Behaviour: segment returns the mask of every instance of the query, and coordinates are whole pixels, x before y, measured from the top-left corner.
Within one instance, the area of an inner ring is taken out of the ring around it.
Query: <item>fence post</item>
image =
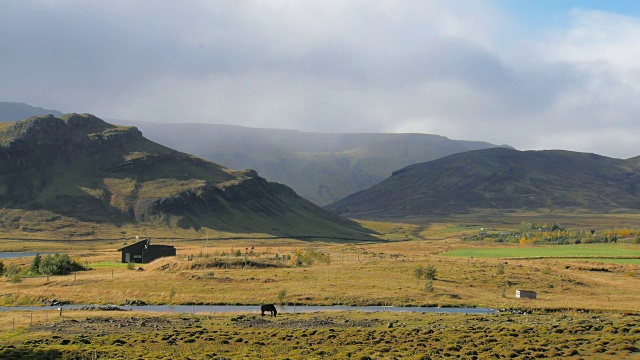
[[[15,318],[14,316],[12,323],[12,332],[16,331],[15,330]]]

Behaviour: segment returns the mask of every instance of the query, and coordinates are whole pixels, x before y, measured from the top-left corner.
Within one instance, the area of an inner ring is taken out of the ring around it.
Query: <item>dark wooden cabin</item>
[[[148,263],[158,258],[172,256],[176,256],[176,250],[174,246],[164,245],[150,245],[150,237],[119,249],[117,250],[122,252],[122,263]]]

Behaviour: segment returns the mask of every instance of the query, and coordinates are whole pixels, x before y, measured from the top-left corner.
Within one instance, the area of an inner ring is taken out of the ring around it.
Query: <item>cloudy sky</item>
[[[463,0],[319,0],[203,0],[199,1],[131,0],[1,0],[0,5],[0,101],[15,101],[66,112],[89,112],[104,118],[167,122],[202,122],[323,132],[417,132],[443,135],[453,139],[480,140],[527,149],[567,149],[624,158],[640,155],[640,7],[639,1]]]

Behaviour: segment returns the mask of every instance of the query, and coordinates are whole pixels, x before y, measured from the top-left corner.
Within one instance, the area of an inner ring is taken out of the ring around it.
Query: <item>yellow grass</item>
[[[218,241],[210,240],[166,242],[177,246],[178,257],[161,259],[141,266],[145,271],[133,271],[121,266],[116,267],[100,266],[93,270],[70,275],[45,278],[26,278],[18,283],[2,283],[6,304],[39,304],[42,300],[53,298],[80,304],[119,304],[131,299],[160,304],[256,304],[278,301],[278,293],[285,291],[284,303],[315,304],[450,306],[564,308],[609,309],[632,310],[640,307],[640,279],[638,266],[631,264],[600,264],[577,260],[509,260],[502,275],[498,271],[501,261],[496,259],[457,258],[439,255],[449,250],[472,246],[500,246],[496,244],[471,243],[449,239],[367,244],[347,244],[313,243],[291,240]],[[277,253],[280,260],[284,254],[293,257],[284,268],[192,268],[197,261],[212,262],[215,258],[228,261],[245,259],[273,264]],[[115,251],[120,244],[109,249],[101,245],[102,250],[73,250],[69,253],[83,264],[120,261],[120,253]],[[331,261],[328,265],[317,261],[309,266],[294,266],[295,254],[310,249],[329,255]],[[438,272],[431,292],[425,291],[425,280],[415,278],[414,269],[419,265],[433,265]],[[515,289],[537,291],[537,300],[515,299]],[[28,268],[31,258],[5,260],[5,265],[14,263]],[[589,271],[594,268],[606,267],[610,272]],[[238,258],[229,255],[237,250],[243,255]]]

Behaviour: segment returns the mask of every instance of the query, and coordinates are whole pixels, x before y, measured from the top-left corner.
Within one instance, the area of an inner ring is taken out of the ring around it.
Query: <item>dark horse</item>
[[[261,305],[261,315],[264,316],[266,311],[271,313],[271,316],[275,317],[277,315],[277,311],[275,306],[272,304],[263,304],[265,305]]]

